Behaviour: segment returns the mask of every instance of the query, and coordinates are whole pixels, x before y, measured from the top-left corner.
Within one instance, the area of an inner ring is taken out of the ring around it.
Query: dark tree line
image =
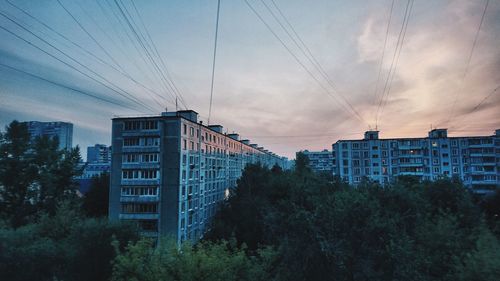
[[[104,175],[94,178],[89,192],[83,199],[77,196],[78,185],[74,177],[81,174],[79,149],[58,150],[58,140],[45,137],[31,139],[25,124],[14,121],[0,135],[0,280],[109,280],[112,270],[112,262],[120,249],[124,249],[127,244],[139,239],[135,225],[111,223],[107,219],[107,196],[109,189],[109,175]]]
[[[245,246],[249,255],[254,255],[262,247],[271,247],[277,251],[273,277],[277,280],[498,280],[500,273],[500,244],[495,232],[498,227],[498,194],[477,204],[470,193],[458,182],[446,179],[430,182],[421,182],[411,177],[402,177],[390,186],[382,187],[367,180],[355,189],[338,180],[331,180],[313,173],[308,167],[308,160],[299,154],[294,172],[284,172],[277,169],[269,170],[258,165],[251,165],[247,167],[234,193],[218,213],[206,238],[211,241],[235,239],[237,244]]]

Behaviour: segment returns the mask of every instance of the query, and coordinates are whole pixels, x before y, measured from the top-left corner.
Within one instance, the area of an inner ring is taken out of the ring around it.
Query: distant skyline
[[[382,138],[426,136],[431,126],[448,128],[450,136],[477,135],[491,135],[500,124],[500,1],[490,0],[483,18],[486,1],[413,1],[407,6],[408,1],[295,1],[273,0],[277,5],[329,77],[334,88],[301,52],[268,11],[264,3],[281,19],[271,0],[248,2],[319,82],[321,87],[271,33],[243,0],[221,0],[219,33],[211,124],[221,124],[230,133],[235,132],[281,155],[294,159],[295,151],[331,149],[331,144],[340,139],[362,138],[364,131],[375,127],[376,114],[379,110],[378,127]],[[132,24],[137,24],[147,45],[147,35],[141,24],[142,20],[187,105],[200,114],[205,124],[208,115],[217,1],[134,1],[139,17],[130,0],[82,1],[50,0],[30,1],[9,1],[47,25],[49,29],[4,0],[0,4],[0,125],[2,129],[13,120],[63,121],[74,123],[73,143],[80,145],[83,157],[87,147],[98,143],[111,144],[111,117],[116,116],[146,114],[158,115],[166,109],[175,111],[175,99],[164,91],[145,54],[122,18],[117,4],[131,14]],[[145,109],[92,80],[15,36],[23,38],[92,77],[96,73],[131,94],[150,109]],[[401,50],[395,50],[406,10],[410,12]],[[161,96],[154,95],[114,69],[119,70]],[[76,63],[37,38],[34,33],[81,64]],[[393,57],[397,58],[393,79],[387,77]],[[385,51],[384,46],[390,9],[394,2]],[[379,99],[386,80],[388,85],[384,102]],[[53,30],[70,39],[72,44],[56,34]],[[379,78],[379,66],[384,52],[384,59]],[[95,43],[79,24],[100,44]],[[481,31],[476,35],[482,18]],[[74,16],[78,24],[64,9]]]

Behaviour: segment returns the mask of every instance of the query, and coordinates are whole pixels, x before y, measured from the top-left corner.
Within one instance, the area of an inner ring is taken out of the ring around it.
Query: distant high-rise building
[[[110,163],[111,161],[111,146],[109,146],[102,144],[96,144],[93,146],[87,147],[87,162],[90,163]]]
[[[229,189],[236,186],[236,182],[246,164],[259,162],[268,167],[275,165],[286,166],[286,159],[253,144],[248,140],[240,140],[238,134],[225,134],[221,125],[204,126],[198,119],[198,114],[191,110],[172,112],[163,112],[161,116],[116,118],[112,122],[112,144],[111,179],[109,209],[110,220],[131,220],[137,222],[143,234],[155,237],[162,235],[169,235],[177,238],[178,242],[189,240],[195,241],[203,235],[209,222],[218,209],[218,204],[228,195]]]
[[[451,177],[455,176],[461,179],[463,183],[477,193],[485,193],[490,192],[500,187],[500,130],[496,130],[493,136],[447,137],[447,129],[434,129],[424,138],[405,138],[379,139],[379,131],[366,131],[364,139],[354,140],[340,140],[333,144],[334,174],[338,176],[351,184],[358,184],[364,176],[382,184],[390,182],[394,177],[401,175],[409,175],[416,176],[423,180],[433,180],[443,177]]]
[[[32,138],[40,136],[47,136],[51,138],[56,137],[59,141],[59,149],[72,149],[73,128],[73,124],[66,122],[45,122],[33,121],[29,121],[24,123],[28,125],[28,130]]]
[[[301,151],[304,155],[308,157],[309,161],[309,165],[313,171],[318,172],[323,172],[331,174],[333,173],[333,156],[332,151],[329,151],[325,149],[326,150],[320,151],[309,151],[307,150]]]

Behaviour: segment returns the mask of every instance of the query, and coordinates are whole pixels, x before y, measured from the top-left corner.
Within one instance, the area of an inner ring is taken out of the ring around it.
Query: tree
[[[30,138],[26,124],[14,120],[10,125],[6,127],[6,132],[0,135],[1,139],[0,146],[0,213],[4,219],[7,219],[12,225],[17,226],[24,224],[27,217],[34,211],[29,201],[34,198],[30,192],[34,181],[37,175],[37,170],[32,161],[32,156],[30,150],[31,145]]]
[[[184,244],[179,248],[173,240],[163,240],[158,247],[154,248],[151,240],[143,239],[136,243],[130,243],[125,252],[119,253],[114,262],[113,276],[111,280],[116,281],[128,280],[155,281],[169,280],[188,281],[203,280],[207,281],[224,280],[272,280],[272,267],[275,257],[274,252],[269,248],[261,249],[257,255],[249,256],[245,254],[244,247],[239,249],[229,242],[210,243],[206,242],[199,244],[194,247],[189,244]]]
[[[70,199],[75,199],[77,184],[74,178],[81,173],[78,164],[80,156],[78,147],[68,150],[59,150],[57,138],[39,137],[31,140],[26,124],[14,121],[6,128],[6,132],[1,134],[0,147],[0,209],[2,218],[6,219],[15,228],[30,222],[39,212],[43,211],[54,214],[58,202]]]
[[[38,222],[25,225],[15,229],[4,225],[0,227],[0,280],[18,281],[37,280],[45,281],[59,280],[78,281],[91,280],[102,281],[109,280],[112,269],[111,261],[115,258],[116,254],[111,242],[122,251],[129,242],[138,241],[138,231],[134,225],[123,223],[111,223],[106,219],[85,218],[80,211],[79,206],[70,201],[59,202],[54,215],[43,214],[39,217]]]
[[[108,217],[109,195],[110,182],[109,173],[104,173],[99,175],[92,178],[90,188],[88,192],[84,195],[82,206],[86,214],[91,217]]]

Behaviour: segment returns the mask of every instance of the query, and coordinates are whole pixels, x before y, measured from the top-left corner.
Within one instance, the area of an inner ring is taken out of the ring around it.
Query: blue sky
[[[335,86],[333,90],[274,20],[261,1],[247,0],[319,82],[321,86],[302,68],[251,10],[243,0],[221,0],[218,48],[211,123],[220,123],[230,132],[236,132],[280,154],[293,157],[295,152],[302,149],[315,150],[329,148],[338,139],[359,138],[366,129],[375,125],[381,86],[388,75],[407,1],[395,0],[377,94],[375,90],[392,0],[382,1],[274,1],[309,48]],[[0,26],[29,41],[92,77],[97,73],[128,92],[152,109],[144,109],[0,28],[0,126],[4,126],[12,120],[60,120],[74,123],[74,143],[84,147],[97,143],[110,143],[111,118],[116,115],[157,114],[166,108],[174,109],[171,96],[164,91],[150,64],[144,62],[144,56],[127,36],[127,25],[118,22],[119,11],[114,0],[98,1],[60,1],[100,44],[106,53],[86,34],[56,0],[24,1],[10,1],[83,48],[79,49],[3,0],[0,5],[2,13],[70,56],[74,61],[63,55],[5,17],[0,15]],[[378,124],[382,137],[424,136],[431,125],[450,128],[450,135],[490,134],[500,126],[500,95],[496,91],[470,114],[474,108],[500,84],[500,1],[490,0],[468,68],[467,63],[486,1],[417,1],[413,4],[397,67]],[[134,1],[141,18],[135,14],[130,0],[116,1],[131,12],[137,23],[142,19],[171,75],[187,104],[206,121],[208,114],[215,19],[217,1]],[[129,77],[100,62],[88,53],[112,65],[116,61]],[[124,105],[118,106],[60,86],[62,85]],[[130,77],[163,96],[158,97],[133,82]],[[14,68],[60,84],[55,85],[18,71]],[[362,118],[357,118],[342,99],[341,94]],[[270,0],[263,0],[278,15]]]

